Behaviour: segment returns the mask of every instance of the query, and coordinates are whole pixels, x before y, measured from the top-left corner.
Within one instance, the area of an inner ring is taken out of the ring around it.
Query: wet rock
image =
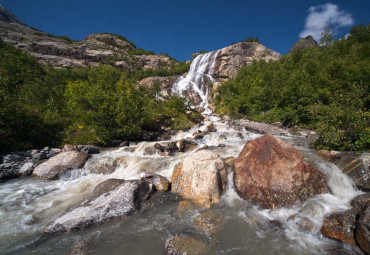
[[[204,136],[204,134],[200,131],[196,132],[193,134],[193,139],[198,140],[202,139]]]
[[[68,152],[63,152],[51,158],[45,162],[36,167],[33,172],[33,176],[43,179],[55,179],[70,170],[81,168],[84,166],[88,158],[88,154],[86,153],[75,151],[66,151]]]
[[[78,147],[75,145],[74,145],[67,144],[63,146],[63,151],[66,152],[70,151],[74,151],[78,150]]]
[[[194,227],[209,235],[212,235],[218,232],[222,226],[223,223],[220,214],[214,211],[206,211],[201,214],[194,219]]]
[[[325,179],[323,174],[311,166],[305,159],[301,152],[281,140],[270,135],[266,135],[262,137],[248,142],[234,163],[234,182],[237,193],[243,198],[254,203],[259,205],[264,208],[273,208],[277,206],[289,207],[297,201],[303,201],[316,194],[326,193],[328,190]]]
[[[224,144],[218,144],[218,147],[223,148],[227,146]]]
[[[100,174],[107,175],[105,174],[110,174],[114,172],[118,166],[118,164],[117,160],[111,157],[106,157],[102,158],[91,158],[86,164],[84,168],[85,168],[91,172],[91,173]]]
[[[191,210],[197,207],[196,206],[196,205],[190,201],[186,200],[182,201],[178,204],[177,210],[181,212]]]
[[[100,148],[96,146],[92,145],[78,145],[77,147],[79,151],[87,153],[91,155],[92,154],[96,154],[100,153]]]
[[[72,250],[70,254],[71,255],[86,255],[88,252],[88,245],[100,234],[97,232],[92,234],[91,234],[79,241],[74,245]]]
[[[363,191],[368,192],[370,191],[370,153],[366,153],[360,154],[349,152],[341,152],[334,160],[334,164],[353,180],[357,188]]]
[[[25,163],[20,169],[19,172],[20,175],[25,176],[31,175],[34,168],[34,163],[30,162]]]
[[[172,187],[172,192],[178,193],[185,198],[190,199],[201,206],[208,207],[215,203],[219,202],[223,191],[225,190],[227,177],[227,170],[225,164],[221,158],[217,153],[211,151],[201,150],[192,155],[186,157],[177,165],[176,165],[171,179]]]
[[[217,130],[212,122],[211,124],[210,124],[206,127],[208,132],[217,132]]]
[[[321,229],[321,233],[328,238],[352,245],[352,246],[359,245],[363,251],[368,252],[366,249],[369,248],[369,223],[370,225],[369,218],[370,194],[369,193],[358,196],[351,201],[352,208],[346,211],[332,214],[327,216],[324,221],[323,225]]]
[[[234,163],[235,159],[233,156],[229,156],[231,157],[228,157],[224,159],[223,159],[227,167],[232,168]]]
[[[359,220],[357,222],[356,240],[358,244],[358,245],[361,249],[363,251],[367,254],[370,254],[370,203],[369,203],[364,211],[360,216]]]
[[[159,151],[164,152],[166,151],[166,148],[162,145],[158,143],[157,142],[154,146],[154,148],[158,149]]]
[[[184,234],[179,234],[181,235],[176,235],[166,240],[165,247],[165,254],[168,255],[181,255],[179,254],[195,255],[208,254],[210,248],[207,244],[202,241],[198,240],[194,238]]]
[[[155,189],[159,191],[163,191],[164,192],[169,190],[170,186],[170,182],[164,177],[160,175],[154,173],[146,172],[145,172],[141,174],[142,181],[143,180],[144,180],[154,185]]]
[[[285,129],[275,126],[271,124],[257,122],[251,121],[249,121],[245,123],[245,129],[249,131],[255,132],[261,134],[281,135],[285,135],[289,134],[289,131]]]
[[[130,146],[130,142],[128,141],[124,141],[120,143],[119,146],[120,147],[126,147]]]
[[[116,217],[123,217],[128,216],[140,209],[142,202],[147,199],[152,191],[152,185],[145,181],[138,180],[128,181],[117,179],[109,179],[97,185],[89,199],[82,203],[77,207],[64,214],[45,227],[44,232],[47,234],[61,232],[67,232],[73,230],[82,229],[94,224],[99,224]]]
[[[336,151],[319,150],[318,152],[317,150],[315,154],[323,159],[327,161],[334,162],[334,160],[340,158],[340,152]]]
[[[168,144],[168,149],[170,152],[174,152],[179,150],[178,145],[177,147],[177,142],[171,142],[169,143]]]
[[[356,227],[356,219],[357,213],[355,209],[352,209],[345,212],[333,214],[325,218],[323,225],[321,229],[321,233],[328,238],[332,239],[353,245],[356,245],[355,237],[354,235]]]
[[[36,153],[32,155],[32,158],[38,160],[42,160],[47,159],[47,154],[43,152],[39,152],[41,153]]]

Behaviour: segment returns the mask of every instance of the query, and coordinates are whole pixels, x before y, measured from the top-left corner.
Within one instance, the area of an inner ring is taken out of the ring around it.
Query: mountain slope
[[[48,64],[57,67],[86,66],[95,66],[101,64],[108,64],[126,69],[169,69],[179,64],[177,61],[164,54],[156,54],[152,52],[137,48],[134,44],[122,36],[108,33],[98,33],[86,36],[84,40],[80,41],[74,41],[65,36],[54,36],[33,28],[28,27],[8,10],[0,5],[0,37],[6,42],[29,53],[29,54],[38,58],[41,63]]]

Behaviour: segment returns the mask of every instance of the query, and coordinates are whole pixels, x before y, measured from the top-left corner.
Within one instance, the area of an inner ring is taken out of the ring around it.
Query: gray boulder
[[[87,200],[75,208],[67,212],[45,227],[44,232],[48,234],[60,232],[67,232],[73,230],[82,229],[93,224],[99,224],[116,217],[123,217],[128,216],[141,208],[142,202],[148,198],[152,191],[152,185],[145,181],[138,180],[128,181],[120,179],[109,179],[96,186],[91,195]]]
[[[33,176],[38,178],[45,179],[50,179],[48,180],[56,179],[65,173],[70,170],[78,169],[83,167],[87,160],[89,155],[86,153],[75,151],[66,151],[68,152],[63,152],[51,158],[47,161],[41,164],[35,168],[33,172]]]

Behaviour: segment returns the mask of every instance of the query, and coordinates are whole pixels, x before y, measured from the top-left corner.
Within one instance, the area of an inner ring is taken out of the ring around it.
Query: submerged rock
[[[221,214],[217,212],[213,211],[206,211],[201,214],[194,219],[194,227],[209,235],[213,235],[219,231],[223,223],[221,219]]]
[[[165,247],[165,254],[168,255],[181,255],[179,254],[195,255],[208,254],[208,253],[210,249],[209,245],[208,245],[202,241],[196,239],[187,235],[183,234],[179,235],[176,235],[166,240]]]
[[[225,190],[227,177],[227,170],[224,162],[218,154],[214,152],[205,150],[201,150],[192,155],[186,157],[177,165],[176,165],[171,179],[172,187],[172,192],[178,193],[185,198],[193,200],[196,203],[202,206],[207,207],[219,202],[223,191]]]
[[[117,160],[111,157],[105,157],[103,158],[92,158],[86,163],[85,168],[91,172],[91,173],[100,174],[104,174],[104,175],[113,173],[116,169],[118,165],[118,164]]]
[[[56,179],[63,174],[70,170],[78,169],[83,167],[87,160],[89,155],[86,153],[75,151],[66,151],[68,152],[63,152],[51,158],[47,161],[36,167],[33,172],[33,176],[43,179]]]
[[[325,179],[323,174],[311,166],[305,159],[302,153],[287,143],[270,135],[266,135],[262,137],[251,141],[247,143],[234,163],[234,182],[237,193],[243,198],[259,205],[264,208],[273,208],[277,206],[289,207],[298,201],[303,201],[316,194],[326,193],[328,190]]]
[[[77,207],[67,212],[45,227],[44,232],[49,233],[65,232],[73,230],[82,229],[93,224],[99,224],[107,220],[117,217],[122,217],[127,216],[140,209],[142,202],[147,199],[152,191],[152,185],[145,181],[138,180],[128,181],[120,179],[109,179],[96,186],[92,193],[91,197]]]

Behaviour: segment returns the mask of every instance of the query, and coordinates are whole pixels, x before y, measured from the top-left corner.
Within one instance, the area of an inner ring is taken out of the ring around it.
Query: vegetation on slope
[[[315,129],[318,133],[318,138],[315,144],[316,148],[325,149],[360,151],[368,151],[370,147],[370,115],[369,111],[370,101],[370,25],[362,25],[352,28],[349,36],[334,41],[330,33],[323,34],[323,47],[312,47],[296,51],[292,54],[284,56],[278,61],[272,61],[268,63],[261,61],[253,63],[250,67],[241,69],[236,78],[225,83],[219,88],[216,102],[219,113],[228,114],[235,118],[245,117],[257,121],[274,122],[279,121],[291,126],[298,125],[303,127]]]
[[[142,77],[148,75],[150,71],[124,71],[120,69],[105,65],[90,68],[56,69],[39,64],[35,58],[12,46],[0,41],[0,152],[19,150],[50,145],[57,146],[63,143],[88,144],[94,143],[104,145],[115,139],[139,139],[144,131],[159,130],[161,126],[166,126],[174,129],[189,128],[193,120],[200,117],[198,113],[186,114],[188,108],[184,100],[175,96],[164,102],[155,98],[159,87],[149,88],[136,88],[137,81]]]

